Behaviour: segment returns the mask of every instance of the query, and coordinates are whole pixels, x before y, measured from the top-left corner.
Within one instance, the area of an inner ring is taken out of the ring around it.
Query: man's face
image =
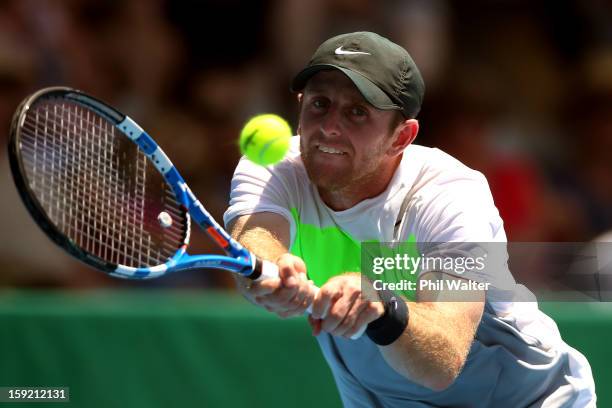
[[[376,109],[365,100],[351,81],[341,72],[336,70],[318,72],[307,83],[301,100],[300,121],[300,139],[302,159],[311,181],[321,189],[330,192],[359,188],[370,189],[377,185],[377,178],[384,177],[389,166],[393,166],[386,153],[394,140],[392,125],[397,113]]]

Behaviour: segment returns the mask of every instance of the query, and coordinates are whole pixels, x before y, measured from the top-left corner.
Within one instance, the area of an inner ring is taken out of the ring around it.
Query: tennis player
[[[424,94],[424,83],[414,62],[404,48],[374,33],[358,32],[336,36],[324,42],[291,84],[300,108],[299,128],[289,155],[279,165],[260,167],[244,159],[238,164],[232,182],[230,205],[223,219],[234,237],[257,255],[278,263],[281,277],[254,283],[237,277],[237,288],[250,301],[284,317],[303,314],[311,301],[313,305],[309,321],[332,372],[345,407],[595,407],[595,390],[590,367],[584,356],[563,342],[553,321],[537,309],[537,303],[497,299],[495,293],[472,287],[468,301],[447,301],[445,289],[417,288],[413,300],[386,288],[375,291],[377,301],[363,294],[374,286],[360,275],[360,242],[387,242],[397,239],[397,225],[402,225],[399,240],[419,242],[489,242],[505,244],[505,231],[484,176],[439,150],[413,144],[420,126],[416,119]],[[436,277],[437,281],[469,283],[482,282],[488,271],[481,271],[481,275],[458,274],[451,270],[422,268],[418,278]],[[355,340],[350,338],[367,324],[366,334]],[[316,296],[313,283],[322,288]]]

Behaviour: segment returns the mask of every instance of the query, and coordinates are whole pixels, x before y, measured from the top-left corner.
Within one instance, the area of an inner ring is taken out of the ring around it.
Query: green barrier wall
[[[211,292],[62,292],[42,293],[4,291],[0,295],[0,386],[69,386],[71,402],[46,404],[0,403],[0,407],[52,406],[98,407],[339,407],[340,403],[331,374],[303,318],[282,320],[256,308],[236,296]],[[567,341],[587,355],[595,372],[601,408],[612,406],[612,394],[606,389],[612,382],[608,365],[612,360],[607,344],[612,335],[612,305],[544,304],[544,308],[556,319]]]

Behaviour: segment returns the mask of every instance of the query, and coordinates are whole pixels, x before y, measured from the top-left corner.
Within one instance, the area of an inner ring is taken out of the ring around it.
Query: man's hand
[[[276,262],[279,269],[279,277],[255,281],[242,277],[238,277],[238,289],[249,301],[279,315],[284,318],[303,314],[314,298],[315,289],[313,283],[307,279],[305,263],[298,257],[288,253],[280,256]]]
[[[313,303],[312,314],[309,318],[313,333],[316,337],[322,330],[334,335],[349,338],[358,333],[360,329],[384,314],[384,305],[378,301],[370,301],[378,298],[372,287],[365,287],[367,281],[362,281],[361,275],[357,273],[348,273],[332,278],[322,286]]]

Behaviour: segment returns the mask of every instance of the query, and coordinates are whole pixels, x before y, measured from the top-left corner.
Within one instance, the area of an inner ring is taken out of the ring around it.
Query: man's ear
[[[394,139],[389,151],[390,155],[394,156],[402,153],[415,139],[418,133],[419,127],[418,120],[414,119],[407,119],[399,124],[396,128],[394,132]]]
[[[301,127],[300,122],[302,105],[303,101],[303,93],[301,92],[297,94],[298,108],[298,126],[296,130],[296,134],[299,135],[301,135]]]

